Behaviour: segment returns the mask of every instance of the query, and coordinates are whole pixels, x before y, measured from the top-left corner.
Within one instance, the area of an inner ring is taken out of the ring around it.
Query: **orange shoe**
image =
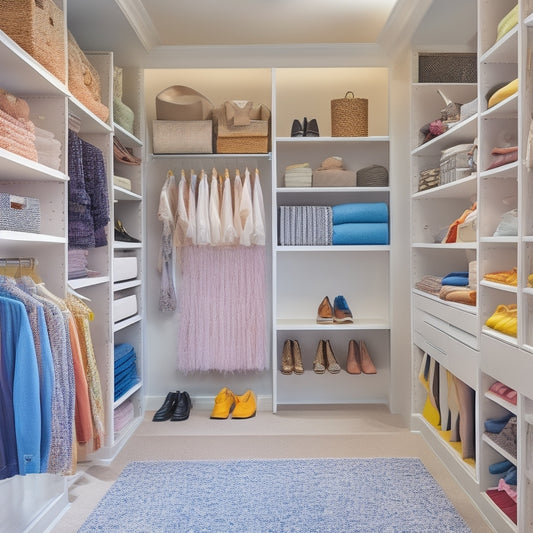
[[[235,407],[236,403],[236,398],[233,392],[229,388],[224,387],[220,391],[215,398],[215,402],[210,418],[213,419],[227,419],[232,411]]]
[[[250,418],[255,416],[257,408],[255,395],[252,390],[247,390],[244,394],[236,397],[236,404],[232,414],[232,419],[245,419]]]

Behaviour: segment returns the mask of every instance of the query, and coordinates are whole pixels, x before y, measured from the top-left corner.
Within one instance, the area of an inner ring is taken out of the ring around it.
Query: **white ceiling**
[[[395,0],[196,0],[140,0],[155,28],[161,45],[220,45],[337,43],[375,43],[396,1]]]
[[[368,55],[369,64],[375,61],[372,55],[387,59],[404,43],[460,45],[470,41],[475,33],[475,12],[476,0],[90,0],[68,0],[68,25],[83,50],[114,50],[116,64],[154,67],[186,60],[189,53],[192,66],[198,54],[202,57],[212,53],[214,62],[222,66],[224,55],[231,53],[262,67],[260,54],[266,48],[275,49],[279,62],[295,48],[310,61],[320,61],[320,55],[326,46],[330,48],[326,61],[331,59],[331,47],[345,58]]]

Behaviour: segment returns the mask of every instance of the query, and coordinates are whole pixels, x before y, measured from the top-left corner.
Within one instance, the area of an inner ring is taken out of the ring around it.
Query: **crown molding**
[[[386,54],[392,59],[398,56],[410,43],[415,32],[421,21],[432,4],[433,0],[398,0],[379,35],[376,42],[381,46]]]
[[[150,51],[148,60],[150,68],[228,68],[251,67],[259,68],[308,67],[387,67],[389,62],[381,46],[374,44],[342,44],[286,44],[264,45],[193,45],[159,46]]]
[[[157,31],[153,23],[151,18],[140,0],[114,0],[137,35],[145,50],[149,52],[161,44],[158,35]]]

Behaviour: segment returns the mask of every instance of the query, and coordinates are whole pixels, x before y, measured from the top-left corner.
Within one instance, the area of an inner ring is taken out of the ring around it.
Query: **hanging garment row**
[[[75,472],[78,457],[97,449],[103,444],[104,430],[104,416],[101,387],[88,325],[92,312],[83,302],[71,295],[61,299],[49,291],[34,270],[33,264],[22,270],[20,261],[16,278],[4,274],[14,268],[5,260],[0,260],[0,337],[2,341],[0,351],[0,395],[3,407],[0,411],[0,479],[32,473],[50,473],[69,474]]]
[[[160,311],[177,311],[177,369],[183,373],[216,371],[225,372],[240,372],[263,371],[270,365],[267,347],[265,220],[263,198],[258,169],[252,175],[246,168],[243,181],[237,169],[232,178],[227,168],[222,174],[213,169],[210,179],[203,170],[198,177],[193,170],[189,175],[183,170],[178,185],[173,173],[169,171],[161,192],[158,216],[163,224],[160,263],[161,274]],[[174,252],[179,249],[179,269],[175,269]],[[177,293],[173,287],[177,278]]]
[[[228,168],[221,174],[213,167],[210,178],[203,169],[198,176],[193,169],[188,176],[183,168],[178,184],[173,172],[169,170],[161,191],[158,216],[163,225],[158,268],[162,275],[160,302],[160,311],[175,311],[176,301],[173,276],[175,249],[190,245],[231,246],[264,246],[266,238],[264,201],[258,169],[255,169],[253,179],[248,168],[245,169],[243,181],[238,168],[231,179]]]

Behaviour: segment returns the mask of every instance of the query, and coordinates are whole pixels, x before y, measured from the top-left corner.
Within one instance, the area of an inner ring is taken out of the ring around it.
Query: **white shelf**
[[[516,416],[518,412],[517,406],[507,401],[501,397],[494,393],[490,391],[485,392],[485,397],[503,407],[512,413]]]
[[[92,134],[97,133],[112,133],[113,129],[110,125],[104,122],[85,106],[76,98],[74,96],[70,96],[69,101],[69,112],[77,117],[82,121],[83,133],[88,133]]]
[[[66,238],[37,233],[20,232],[5,230],[0,230],[0,240],[11,241],[14,243],[20,243],[24,246],[24,243],[47,244],[66,244]]]
[[[330,245],[328,246],[277,246],[276,251],[281,253],[296,252],[296,253],[301,252],[390,252],[390,245]]]
[[[113,324],[113,332],[116,332],[121,330],[141,321],[142,320],[141,316],[137,315],[128,318],[120,321]]]
[[[139,378],[138,382],[129,389],[116,400],[114,401],[113,405],[113,409],[115,409],[121,405],[128,399],[136,392],[141,389],[142,385],[142,382]]]
[[[272,159],[272,152],[267,153],[255,153],[251,154],[249,153],[241,154],[237,153],[227,154],[207,153],[197,154],[150,154],[152,159],[181,159],[185,158],[198,159],[226,159],[230,158],[237,159],[246,159],[250,158],[261,159]]]
[[[390,140],[388,136],[369,136],[365,137],[276,137],[276,143],[323,143],[327,144],[336,143],[334,144],[360,142],[364,143],[371,142],[381,142],[386,143]]]
[[[518,37],[518,27],[514,27],[501,38],[491,47],[486,52],[482,54],[479,60],[481,64],[488,63],[517,63]]]
[[[138,147],[143,147],[143,142],[134,135],[128,131],[118,124],[114,122],[113,127],[114,133],[119,139],[123,145],[131,143]]]
[[[0,147],[0,179],[4,181],[12,180],[13,182],[26,180],[43,182],[48,181],[64,182],[69,180],[67,175],[60,171],[53,169],[34,161],[17,155]]]
[[[475,173],[455,181],[422,191],[417,192],[412,195],[413,199],[461,199],[475,194],[477,190],[477,174]]]
[[[141,249],[142,247],[142,243],[130,243],[126,242],[114,241],[113,246],[114,250],[130,250]]]
[[[142,196],[133,192],[115,185],[113,188],[114,190],[114,199],[120,201],[142,201]]]
[[[433,155],[440,157],[442,151],[455,145],[462,144],[472,143],[477,134],[477,114],[476,114],[457,124],[449,129],[444,133],[412,150],[412,156]]]
[[[491,438],[487,433],[483,433],[482,438],[483,442],[485,442],[494,449],[501,455],[515,465],[517,464],[517,458],[512,455],[500,446],[494,441]]]
[[[106,283],[109,283],[110,279],[109,276],[99,276],[95,277],[90,277],[75,279],[68,279],[68,285],[74,289],[78,289],[87,287],[94,286]]]
[[[276,329],[281,331],[285,330],[320,331],[326,331],[333,332],[341,330],[368,330],[372,329],[379,330],[388,330],[390,326],[389,320],[377,319],[359,319],[355,316],[354,323],[351,323],[317,324],[315,318],[287,319],[276,319]]]
[[[137,287],[142,285],[142,284],[141,280],[136,279],[134,280],[119,282],[114,282],[113,285],[113,291],[116,292],[127,289]]]
[[[460,250],[477,249],[477,242],[468,242],[466,243],[413,243],[412,246],[414,248],[425,249],[452,250]]]
[[[320,195],[330,193],[381,193],[379,192],[390,193],[390,187],[362,187],[357,186],[357,187],[277,187],[275,192],[281,195],[294,193],[299,194],[313,194]]]
[[[481,286],[492,288],[504,291],[506,292],[517,293],[517,287],[511,285],[500,283],[485,280],[481,280],[480,283]]]
[[[518,111],[518,93],[516,93],[495,105],[487,109],[481,113],[480,117],[481,119],[500,118],[515,118]]]

